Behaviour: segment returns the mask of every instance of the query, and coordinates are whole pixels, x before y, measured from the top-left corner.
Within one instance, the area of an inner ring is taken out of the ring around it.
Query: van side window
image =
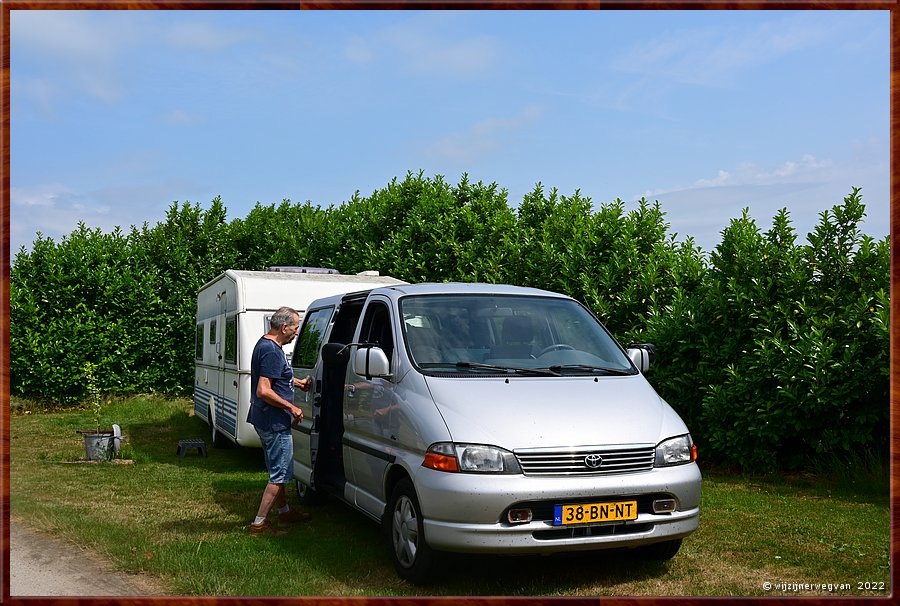
[[[360,337],[362,342],[375,344],[383,349],[388,359],[391,360],[394,348],[394,344],[392,330],[390,313],[388,308],[385,304],[378,302],[372,302],[367,308]]]
[[[195,360],[202,360],[203,356],[203,338],[204,336],[203,331],[204,327],[202,323],[198,323],[196,327],[195,342]]]
[[[334,310],[333,306],[308,312],[305,323],[299,336],[293,353],[292,367],[311,368],[315,366],[324,335]]]
[[[213,319],[210,323],[209,344],[216,344],[217,324],[217,320]]]
[[[224,355],[226,363],[237,364],[237,319],[235,315],[226,319],[225,334],[225,350]]]

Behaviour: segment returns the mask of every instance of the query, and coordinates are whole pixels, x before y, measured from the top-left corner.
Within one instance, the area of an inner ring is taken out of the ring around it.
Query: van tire
[[[405,478],[397,483],[392,492],[384,522],[392,560],[397,573],[401,578],[417,585],[424,584],[431,580],[436,569],[437,554],[425,542],[423,518],[414,487],[409,479]]]
[[[666,541],[655,543],[638,548],[638,552],[643,558],[655,561],[666,561],[672,559],[678,552],[682,544],[682,539],[675,539]]]
[[[295,480],[296,489],[298,500],[302,505],[310,506],[317,505],[321,500],[321,496],[317,491],[299,480]]]

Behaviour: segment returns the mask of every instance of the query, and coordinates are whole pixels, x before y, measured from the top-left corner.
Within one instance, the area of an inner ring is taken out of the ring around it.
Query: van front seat
[[[490,358],[532,358],[533,350],[534,328],[531,318],[522,316],[511,316],[504,319],[501,329],[501,342],[492,349]]]

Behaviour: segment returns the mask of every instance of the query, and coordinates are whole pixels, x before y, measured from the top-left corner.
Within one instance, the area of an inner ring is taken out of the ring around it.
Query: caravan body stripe
[[[205,420],[208,419],[208,403],[211,397],[215,403],[216,410],[215,417],[216,426],[225,433],[236,438],[238,404],[235,400],[220,396],[211,390],[195,385],[194,404],[196,414]]]

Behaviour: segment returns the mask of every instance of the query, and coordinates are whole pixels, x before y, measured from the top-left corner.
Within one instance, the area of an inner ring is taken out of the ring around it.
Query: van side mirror
[[[375,377],[386,378],[390,377],[390,372],[389,361],[383,349],[376,346],[371,346],[367,347],[359,347],[355,352],[353,358],[353,370],[356,375],[364,376],[368,381]]]
[[[628,356],[641,373],[645,373],[649,370],[651,363],[655,357],[656,349],[654,344],[650,343],[634,343],[629,346],[627,352]]]

